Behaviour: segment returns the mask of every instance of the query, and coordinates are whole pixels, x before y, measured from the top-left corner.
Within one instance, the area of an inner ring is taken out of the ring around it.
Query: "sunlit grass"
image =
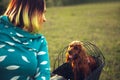
[[[50,57],[51,61],[51,64],[54,62],[53,59],[59,50],[66,46],[68,43],[74,40],[89,41],[91,41],[95,43],[102,51],[106,59],[106,66],[105,66],[101,76],[100,79],[101,80],[120,80],[120,63],[119,65],[120,57],[120,2],[115,2],[117,3],[106,3],[88,4],[73,6],[61,7],[57,7],[49,8],[47,10],[46,16],[48,20],[45,24],[44,27],[44,29],[42,33],[46,36],[47,40],[48,40]],[[52,68],[53,66],[51,65],[51,66]]]

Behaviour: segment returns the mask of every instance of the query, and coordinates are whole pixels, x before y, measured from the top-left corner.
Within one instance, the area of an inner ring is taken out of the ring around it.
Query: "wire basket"
[[[105,64],[105,58],[102,53],[100,49],[94,44],[91,42],[85,41],[81,41],[83,42],[83,46],[85,47],[87,54],[92,56],[96,59],[98,67],[96,67],[98,68],[94,70],[85,80],[99,80],[100,75]],[[68,46],[64,47],[57,55],[57,56],[54,61],[53,66],[53,71],[57,68],[64,63],[65,63],[65,56]]]

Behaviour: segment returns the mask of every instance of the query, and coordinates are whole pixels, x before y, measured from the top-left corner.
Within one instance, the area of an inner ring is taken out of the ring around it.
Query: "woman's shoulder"
[[[43,34],[39,33],[31,33],[22,29],[23,28],[20,28],[12,24],[9,19],[8,16],[4,15],[1,15],[0,18],[0,24],[2,24],[2,26],[0,26],[3,30],[3,28],[12,28],[10,29],[6,30],[8,31],[9,30],[9,32],[13,32],[15,36],[16,33],[18,36],[29,38],[43,38],[44,37],[45,38]],[[6,26],[7,26],[8,27],[6,27]]]

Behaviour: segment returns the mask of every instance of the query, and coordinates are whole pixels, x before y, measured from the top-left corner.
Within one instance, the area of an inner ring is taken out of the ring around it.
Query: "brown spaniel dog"
[[[67,50],[66,57],[66,63],[70,63],[72,67],[72,70],[74,74],[74,80],[84,80],[95,68],[96,66],[96,62],[94,58],[92,56],[88,55],[87,54],[82,42],[78,41],[74,41],[70,43]],[[80,76],[82,75],[82,79],[81,78]]]

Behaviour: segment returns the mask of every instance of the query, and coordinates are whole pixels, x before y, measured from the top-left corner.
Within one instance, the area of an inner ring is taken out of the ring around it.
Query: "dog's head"
[[[92,58],[93,57],[88,55],[84,46],[82,42],[78,41],[74,41],[70,43],[67,50],[66,55],[66,62],[70,62],[72,66],[75,78],[74,80],[80,80],[79,76],[76,74],[79,74],[79,72],[83,72],[84,77],[88,77],[86,76],[88,75],[91,70],[92,72],[92,70],[96,63],[94,59]]]
[[[78,58],[80,58],[81,55],[84,55],[84,50],[85,52],[83,45],[83,43],[79,41],[74,41],[70,43],[67,50],[66,57],[66,61],[69,62],[70,60],[74,60]]]

